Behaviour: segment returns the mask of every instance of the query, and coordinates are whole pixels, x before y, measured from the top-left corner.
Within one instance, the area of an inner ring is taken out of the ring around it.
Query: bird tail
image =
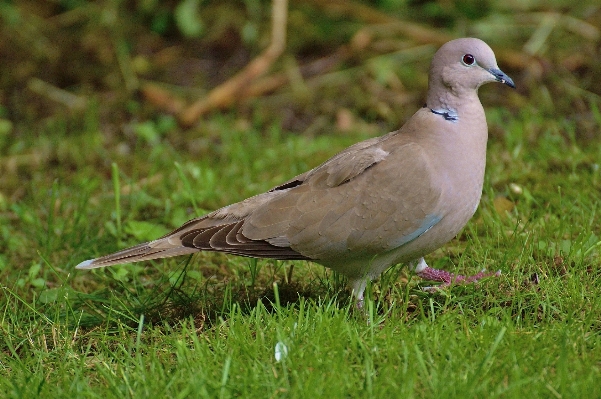
[[[165,248],[158,247],[151,245],[156,242],[143,243],[99,258],[87,260],[80,263],[75,267],[78,269],[91,269],[110,266],[118,264],[123,264],[154,259],[164,258],[188,254],[198,252],[198,248],[191,248],[182,246],[178,246]]]

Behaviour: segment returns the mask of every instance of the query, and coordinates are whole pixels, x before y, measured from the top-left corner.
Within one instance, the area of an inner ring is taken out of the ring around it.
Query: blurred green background
[[[454,37],[475,36],[487,41],[496,51],[500,64],[518,82],[519,94],[491,94],[487,89],[483,100],[491,107],[502,105],[513,113],[529,105],[545,113],[565,112],[566,116],[586,120],[589,103],[599,99],[599,6],[593,1],[572,2],[504,1],[383,1],[365,2],[301,0],[290,3],[285,51],[259,80],[248,84],[264,83],[263,91],[247,97],[241,92],[232,108],[242,120],[264,123],[278,121],[287,132],[328,134],[334,127],[342,109],[350,111],[357,121],[378,124],[383,130],[392,129],[408,117],[423,98],[430,56],[440,44]],[[101,116],[106,140],[123,141],[119,126],[134,119],[149,120],[170,107],[157,107],[148,96],[139,96],[147,83],[158,84],[180,100],[192,102],[233,76],[270,44],[271,6],[269,1],[140,1],[21,1],[0,3],[2,26],[0,96],[4,125],[10,122],[17,132],[38,123],[62,120],[79,122],[83,112],[95,106]],[[187,132],[187,136],[203,134],[199,127]],[[10,149],[10,140],[3,140],[3,153]],[[3,138],[12,130],[5,126]],[[278,85],[272,79],[284,76]]]

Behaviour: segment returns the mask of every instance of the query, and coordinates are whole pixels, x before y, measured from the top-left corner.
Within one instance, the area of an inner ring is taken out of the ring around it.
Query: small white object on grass
[[[288,356],[288,349],[286,345],[282,342],[278,341],[275,346],[275,358],[278,363]]]

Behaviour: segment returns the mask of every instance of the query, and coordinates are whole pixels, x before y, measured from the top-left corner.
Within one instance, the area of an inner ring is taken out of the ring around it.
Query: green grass
[[[369,288],[368,310],[370,322],[354,308],[339,276],[308,262],[257,261],[209,253],[85,272],[72,269],[78,262],[161,234],[196,214],[256,194],[320,162],[351,143],[367,137],[360,133],[309,138],[280,131],[277,127],[241,129],[230,115],[212,118],[203,134],[192,131],[184,144],[175,136],[182,133],[160,118],[147,124],[148,132],[117,142],[100,133],[93,112],[84,124],[48,125],[42,132],[22,135],[9,149],[3,167],[20,162],[17,154],[30,153],[32,158],[1,179],[6,195],[2,197],[0,328],[0,391],[6,397],[377,397],[452,397],[552,398],[601,397],[601,292],[599,261],[600,140],[580,141],[573,138],[573,122],[528,110],[512,115],[490,108],[491,131],[504,133],[491,138],[485,193],[478,213],[459,237],[427,258],[435,266],[470,274],[481,268],[503,271],[502,276],[474,286],[458,286],[433,295],[420,290],[421,283],[400,266],[392,269]],[[279,342],[287,347],[287,355],[277,362],[274,352]],[[501,196],[513,207],[509,212],[496,210]],[[28,162],[59,166],[47,169],[32,167]],[[20,184],[19,174],[27,174],[27,184]]]

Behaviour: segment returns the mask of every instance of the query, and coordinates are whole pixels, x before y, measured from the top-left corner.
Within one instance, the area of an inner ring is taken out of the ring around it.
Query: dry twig
[[[277,58],[281,55],[285,48],[287,19],[287,0],[273,0],[272,5],[272,29],[271,42],[268,48],[259,56],[253,60],[240,72],[219,86],[213,89],[206,97],[199,100],[190,106],[178,115],[180,122],[184,125],[188,126],[192,125],[204,114],[212,110],[227,107],[236,101],[239,97],[240,92],[258,77],[264,74]]]

